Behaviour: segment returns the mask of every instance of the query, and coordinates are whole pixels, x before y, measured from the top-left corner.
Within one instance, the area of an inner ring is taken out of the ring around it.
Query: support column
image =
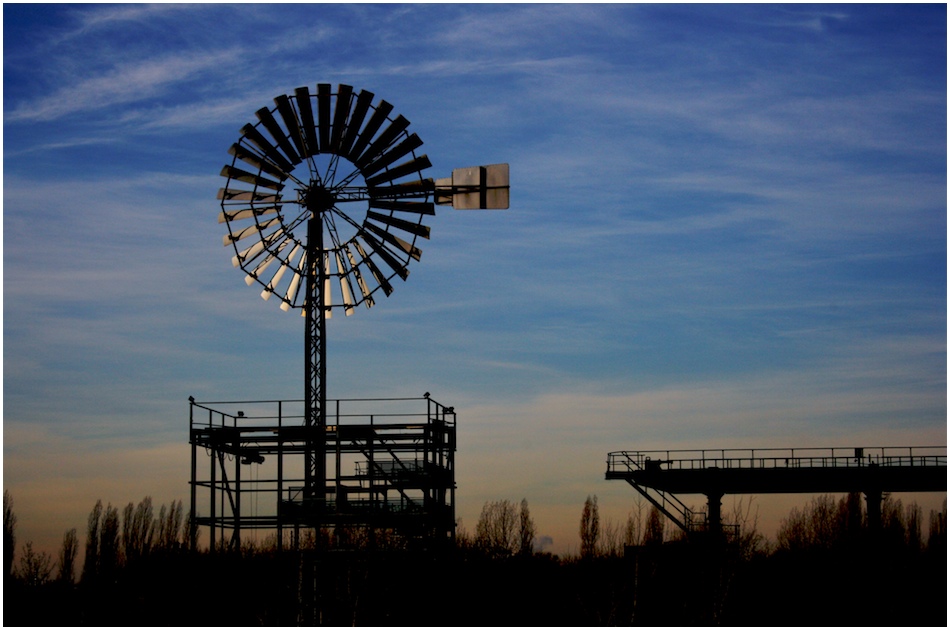
[[[196,552],[196,537],[197,499],[197,439],[194,427],[194,397],[189,397],[189,425],[191,452],[191,472],[190,495],[190,509],[188,527],[188,547],[191,552]]]
[[[872,532],[880,532],[882,525],[882,510],[883,492],[879,489],[865,490],[865,495],[867,510],[868,529]]]
[[[325,269],[323,258],[323,235],[322,212],[314,211],[308,223],[307,261],[306,284],[307,295],[304,308],[306,313],[305,365],[306,377],[305,384],[306,424],[308,431],[306,450],[305,499],[310,507],[316,507],[322,514],[326,497],[326,456],[325,447],[326,435],[325,416],[326,394],[326,314],[324,308],[323,292]]]
[[[276,506],[277,520],[277,533],[276,542],[278,554],[283,551],[283,537],[285,513],[283,506],[284,501],[283,472],[283,465],[284,447],[282,425],[282,401],[278,401],[277,455],[277,502]]]
[[[707,500],[707,523],[709,532],[718,538],[722,534],[721,501],[724,494],[720,492],[706,492]]]

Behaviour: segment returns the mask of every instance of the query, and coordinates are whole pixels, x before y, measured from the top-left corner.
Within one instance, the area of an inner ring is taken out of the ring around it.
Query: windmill
[[[409,132],[409,121],[393,112],[393,105],[365,90],[355,91],[352,86],[320,83],[313,94],[307,86],[273,99],[274,104],[257,110],[257,121],[243,126],[239,140],[228,149],[232,159],[220,172],[227,181],[218,193],[221,209],[218,221],[227,225],[223,245],[234,247],[233,266],[243,269],[248,286],[260,285],[263,300],[276,299],[284,311],[299,309],[305,320],[305,424],[306,433],[304,501],[320,506],[326,494],[326,321],[337,311],[351,316],[359,306],[372,307],[380,294],[391,295],[395,278],[407,280],[410,262],[422,258],[418,242],[431,236],[425,220],[435,214],[435,205],[450,205],[458,209],[499,209],[508,208],[508,164],[501,164],[455,169],[450,176],[434,180],[425,174],[432,165],[427,155],[418,153],[423,143],[417,134]]]

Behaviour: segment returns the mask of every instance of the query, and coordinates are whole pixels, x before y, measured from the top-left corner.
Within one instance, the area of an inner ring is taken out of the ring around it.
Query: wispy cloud
[[[113,28],[117,26],[123,26],[130,22],[142,24],[171,15],[175,16],[191,10],[188,6],[168,3],[129,5],[108,5],[98,6],[93,10],[85,9],[73,12],[79,24],[64,37],[68,38],[85,36],[96,31]]]
[[[5,115],[6,123],[49,121],[74,114],[91,111],[104,112],[116,106],[154,98],[164,94],[176,84],[217,66],[233,58],[234,51],[224,51],[205,56],[197,56],[193,54],[174,55],[163,58],[122,64],[101,75],[83,79],[49,96],[40,98],[28,104],[23,104]]]

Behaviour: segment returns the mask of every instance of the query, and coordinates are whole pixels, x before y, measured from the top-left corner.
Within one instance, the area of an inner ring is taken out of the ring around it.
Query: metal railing
[[[830,468],[875,466],[947,466],[947,446],[914,446],[910,447],[870,447],[792,448],[626,451],[608,453],[608,473],[621,473],[645,470],[650,466],[668,470],[685,470],[714,468],[737,469],[794,468]]]
[[[426,423],[436,419],[452,424],[456,423],[454,407],[447,407],[427,396],[409,398],[387,398],[335,399],[327,400],[326,411],[326,426],[331,430],[341,423],[348,426],[396,423]],[[305,425],[304,400],[196,401],[190,398],[191,407],[190,420],[191,428],[244,428]],[[425,408],[420,411],[420,404],[424,400]]]

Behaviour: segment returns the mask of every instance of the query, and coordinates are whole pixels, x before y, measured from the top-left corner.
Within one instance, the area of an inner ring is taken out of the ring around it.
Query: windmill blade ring
[[[423,140],[409,130],[410,124],[388,101],[376,99],[374,93],[343,84],[322,83],[275,97],[272,104],[254,112],[255,121],[244,125],[237,141],[227,150],[232,159],[220,171],[226,182],[217,195],[220,203],[219,221],[228,225],[222,241],[234,248],[233,265],[243,269],[247,284],[260,283],[264,300],[278,295],[282,310],[305,309],[305,278],[321,272],[325,282],[322,292],[327,317],[337,308],[349,316],[358,305],[373,306],[375,292],[393,293],[392,277],[407,278],[409,261],[422,257],[416,239],[429,237],[429,227],[422,222],[434,213],[436,183],[425,175],[432,162],[420,150]],[[325,233],[319,252],[307,248],[307,226],[311,218],[321,221]]]

